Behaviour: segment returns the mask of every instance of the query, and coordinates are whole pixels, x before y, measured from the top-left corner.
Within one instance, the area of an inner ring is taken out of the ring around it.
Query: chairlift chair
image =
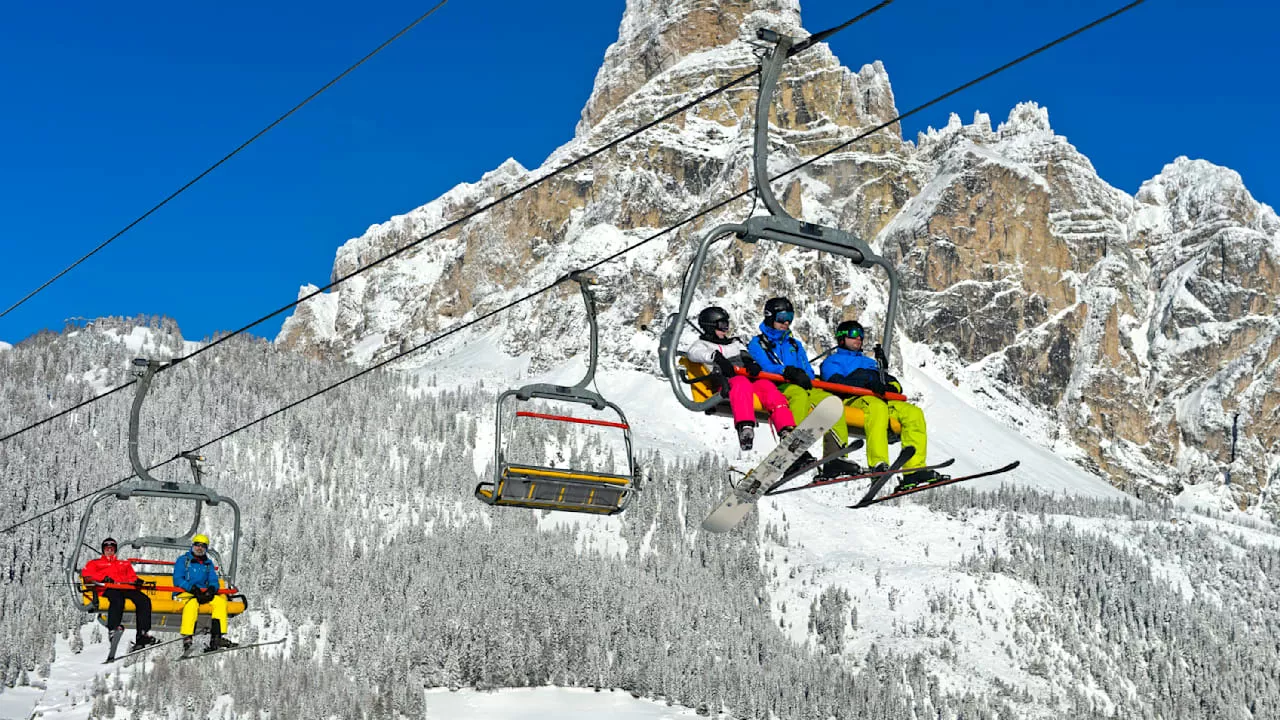
[[[593,382],[598,356],[598,331],[594,296],[590,287],[598,282],[593,274],[579,271],[570,274],[565,279],[577,282],[584,300],[590,329],[590,353],[586,375],[575,386],[567,387],[544,383],[537,383],[504,392],[497,399],[495,443],[495,475],[492,482],[480,482],[474,491],[478,499],[490,505],[609,515],[623,512],[639,488],[639,471],[635,462],[629,424],[622,409],[587,387]],[[598,411],[611,410],[618,420],[604,420],[521,410],[514,413],[515,417],[586,425],[620,431],[624,440],[627,474],[619,474],[574,468],[561,468],[509,462],[505,452],[509,438],[505,420],[507,401],[512,397],[523,403],[535,399],[589,406]]]
[[[218,569],[220,578],[219,594],[227,596],[227,614],[229,619],[244,612],[248,601],[235,585],[241,529],[241,512],[234,500],[201,484],[205,459],[194,452],[184,452],[179,456],[188,461],[193,478],[190,483],[155,479],[139,459],[138,443],[140,411],[154,374],[163,364],[155,360],[137,359],[133,361],[139,381],[130,416],[128,448],[129,460],[138,478],[94,495],[82,515],[78,533],[66,557],[65,573],[73,604],[80,611],[95,615],[105,626],[108,603],[95,586],[83,582],[80,576],[82,551],[97,551],[86,542],[96,509],[105,500],[128,501],[153,498],[178,504],[190,503],[194,514],[186,533],[175,535],[147,535],[117,541],[122,555],[125,548],[164,550],[170,558],[189,549],[193,538],[199,532],[204,506],[224,506],[230,509],[233,517],[230,554],[225,558],[212,546],[207,551]],[[158,559],[139,552],[136,557],[123,558],[132,564],[144,586],[142,590],[152,601],[152,631],[179,632],[184,602],[173,599],[180,588],[172,586],[172,560]],[[207,628],[211,621],[211,605],[199,607],[197,630]],[[130,628],[136,627],[135,606],[127,600],[122,624]],[[134,585],[106,584],[107,588],[134,589]]]
[[[795,47],[793,38],[762,28],[757,31],[758,38],[773,45],[763,53],[754,129],[754,181],[756,193],[771,214],[751,217],[744,222],[718,225],[704,235],[686,271],[677,312],[669,316],[660,339],[659,362],[661,371],[668,380],[678,401],[690,410],[732,418],[729,402],[711,386],[712,373],[709,368],[689,360],[678,347],[680,336],[688,321],[690,308],[706,261],[707,252],[715,242],[732,237],[751,244],[764,240],[803,247],[846,258],[856,266],[869,269],[877,266],[883,268],[889,279],[889,299],[882,340],[883,354],[887,358],[891,348],[900,289],[898,275],[892,263],[875,253],[863,239],[844,231],[792,218],[779,203],[769,183],[768,166],[768,118],[777,81],[784,63],[794,52],[808,46],[808,40]],[[839,395],[871,394],[865,389],[814,380],[815,385]],[[862,434],[863,418],[860,408],[846,406],[845,411],[850,434]],[[901,431],[900,423],[893,417],[890,429],[891,440]],[[765,416],[757,398],[757,415],[764,421]],[[894,399],[905,399],[898,394],[887,394]]]

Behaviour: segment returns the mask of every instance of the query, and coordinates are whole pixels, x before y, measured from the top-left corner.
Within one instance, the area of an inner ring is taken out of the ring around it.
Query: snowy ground
[[[441,688],[427,691],[427,717],[463,720],[568,720],[606,717],[621,720],[675,720],[698,717],[694,710],[646,699],[637,699],[622,691],[596,692],[590,689],[544,687],[482,692],[466,689],[454,692]],[[81,652],[73,654],[68,640],[58,639],[49,680],[0,692],[0,720],[25,720],[36,717],[46,720],[89,720],[92,715],[92,687],[96,676],[112,685],[118,672],[126,683],[129,675],[149,666],[140,662],[101,664],[107,653],[106,633],[90,625],[80,629],[86,644]],[[178,652],[171,646],[153,652],[175,656]],[[103,638],[97,642],[91,641],[95,633]],[[133,638],[129,630],[125,643]]]
[[[694,710],[646,699],[638,699],[623,691],[608,691],[596,692],[590,689],[546,687],[511,689],[494,692],[432,690],[427,693],[427,711],[430,718],[456,718],[460,720],[545,720],[610,718],[614,720],[672,720],[699,717]]]

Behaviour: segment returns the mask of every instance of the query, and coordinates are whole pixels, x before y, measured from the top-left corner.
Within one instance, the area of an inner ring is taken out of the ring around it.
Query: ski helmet
[[[794,317],[794,307],[789,299],[785,297],[775,297],[770,299],[765,303],[764,310],[765,315],[764,320],[766,324],[771,324],[775,322],[790,322]]]
[[[723,308],[716,306],[710,306],[700,311],[697,317],[697,325],[706,336],[714,337],[714,331],[718,329],[728,332],[730,326],[729,315]]]
[[[844,338],[863,338],[865,342],[866,333],[865,329],[857,320],[847,320],[842,322],[838,325],[834,333],[838,343],[843,343]]]
[[[208,547],[209,541],[208,536],[203,534],[196,534],[192,539],[192,544],[202,544]]]
[[[117,541],[111,537],[107,537],[102,541],[101,546],[102,549],[109,547],[115,548],[118,547]]]

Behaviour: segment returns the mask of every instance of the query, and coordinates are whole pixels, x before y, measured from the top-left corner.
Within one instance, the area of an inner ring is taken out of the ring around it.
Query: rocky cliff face
[[[1132,197],[1104,183],[1087,158],[1051,129],[1047,110],[1026,102],[994,130],[984,114],[904,142],[896,124],[777,183],[778,197],[795,216],[862,234],[900,266],[906,289],[899,326],[904,335],[950,359],[955,380],[982,389],[992,404],[1022,407],[1055,428],[1057,441],[1118,484],[1134,481],[1166,485],[1209,480],[1227,459],[1231,418],[1239,413],[1242,433],[1233,475],[1246,503],[1280,473],[1277,317],[1280,224],[1274,211],[1252,199],[1235,172],[1200,161],[1178,158]],[[389,261],[305,304],[287,321],[278,341],[306,352],[340,354],[359,363],[390,356],[650,236],[749,186],[754,85],[746,83]],[[757,64],[750,41],[759,25],[802,36],[794,0],[629,0],[616,44],[609,48],[573,139],[531,172],[511,160],[479,180],[370,230],[339,249],[333,274],[338,277],[410,243],[499,195],[555,169],[707,90],[750,71]],[[822,347],[833,325],[847,315],[882,322],[884,287],[868,274],[801,249],[736,245],[710,263],[700,291],[752,326],[764,297],[785,293],[804,302],[796,330]],[[887,72],[877,61],[852,73],[821,44],[790,61],[779,84],[772,122],[771,169],[779,173],[897,115]],[[702,228],[744,218],[754,206],[742,200],[602,266],[602,362],[654,369],[653,336],[642,329],[674,308],[683,271]],[[543,367],[586,349],[577,291],[567,286],[500,314],[479,331],[501,333],[509,352],[530,354]]]

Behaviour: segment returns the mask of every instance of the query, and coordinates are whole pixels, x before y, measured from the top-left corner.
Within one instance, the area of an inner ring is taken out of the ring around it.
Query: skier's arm
[[[748,345],[748,351],[751,356],[760,366],[762,371],[781,375],[786,367],[782,364],[773,362],[768,356],[761,345],[758,338],[753,338]]]
[[[687,358],[691,361],[707,365],[712,362],[712,358],[715,348],[708,343],[700,340],[693,343],[686,352]]]

